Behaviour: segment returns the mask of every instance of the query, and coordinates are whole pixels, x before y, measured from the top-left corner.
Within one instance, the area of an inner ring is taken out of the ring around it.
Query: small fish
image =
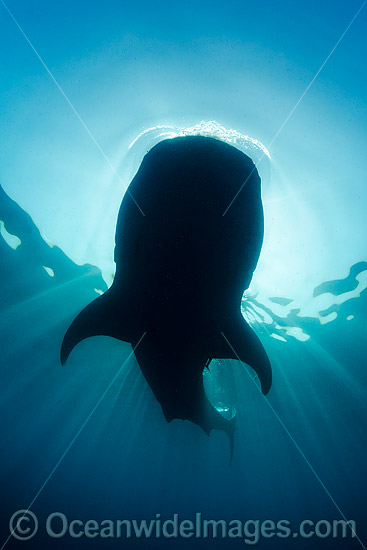
[[[77,343],[91,336],[106,335],[131,343],[134,348],[145,333],[134,352],[140,368],[162,409],[166,420],[186,419],[198,425],[209,435],[212,429],[222,430],[229,435],[232,455],[235,418],[227,420],[211,405],[205,394],[202,373],[212,358],[238,359],[252,366],[260,380],[263,393],[268,393],[272,382],[271,365],[261,342],[243,318],[241,311],[242,294],[249,285],[258,260],[263,238],[263,215],[260,178],[252,160],[238,149],[217,139],[200,136],[187,136],[161,141],[148,152],[122,201],[117,221],[114,258],[116,265],[116,274],[111,288],[87,306],[71,324],[62,342],[61,359],[63,365]],[[243,188],[231,205],[227,208],[242,186]]]

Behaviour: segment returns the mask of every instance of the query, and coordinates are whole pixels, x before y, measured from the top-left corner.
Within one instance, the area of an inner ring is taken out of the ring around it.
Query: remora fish
[[[201,426],[208,435],[212,429],[220,429],[228,434],[233,449],[234,419],[228,421],[212,406],[205,395],[202,374],[212,358],[239,359],[252,367],[259,377],[264,395],[270,390],[272,378],[270,363],[262,344],[241,315],[241,299],[244,291],[249,285],[258,260],[263,238],[263,217],[259,175],[250,158],[234,147],[217,139],[199,136],[186,136],[162,141],[147,153],[121,204],[116,228],[115,249],[116,274],[111,288],[86,307],[73,321],[64,338],[61,351],[61,360],[64,364],[74,346],[83,339],[97,335],[107,335],[136,345],[145,332],[144,337],[134,352],[143,374],[161,406],[166,420],[187,419]],[[245,185],[224,216],[223,212],[246,180]],[[134,202],[144,211],[144,217]]]

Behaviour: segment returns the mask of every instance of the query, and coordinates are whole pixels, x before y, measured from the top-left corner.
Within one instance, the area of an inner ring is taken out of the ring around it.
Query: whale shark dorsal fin
[[[218,358],[236,359],[249,365],[256,373],[260,381],[262,392],[265,396],[269,392],[272,382],[272,372],[270,362],[264,348],[256,334],[241,315],[231,322],[226,325],[221,333],[217,335],[215,345],[215,357]]]
[[[128,322],[129,318],[128,309],[126,306],[126,311],[124,316],[121,315],[121,308],[117,316],[116,305],[114,299],[109,290],[84,308],[77,316],[71,324],[66,333],[62,343],[60,355],[61,363],[64,365],[75,346],[83,340],[87,338],[100,335],[113,337],[123,341],[132,342],[131,327]],[[119,308],[122,307],[120,302]],[[123,317],[124,321],[120,321]]]

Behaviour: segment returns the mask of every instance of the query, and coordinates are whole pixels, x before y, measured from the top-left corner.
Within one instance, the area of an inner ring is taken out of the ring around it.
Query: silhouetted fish
[[[241,299],[244,291],[249,285],[258,260],[263,238],[263,217],[259,175],[250,158],[236,148],[216,139],[198,136],[188,136],[161,141],[146,155],[121,204],[116,228],[115,249],[116,274],[111,288],[86,307],[75,319],[65,335],[61,351],[61,362],[65,362],[74,346],[85,338],[96,335],[107,335],[128,342],[135,346],[145,332],[144,337],[135,351],[135,356],[146,379],[162,407],[166,420],[187,419],[201,426],[208,435],[213,428],[223,430],[229,435],[233,449],[234,419],[227,421],[209,402],[204,391],[202,372],[212,357],[239,359],[252,367],[259,377],[264,395],[270,390],[272,374],[270,364],[264,348],[241,314]],[[224,216],[224,211],[248,177],[247,183]],[[145,215],[141,214],[134,201],[138,203]]]

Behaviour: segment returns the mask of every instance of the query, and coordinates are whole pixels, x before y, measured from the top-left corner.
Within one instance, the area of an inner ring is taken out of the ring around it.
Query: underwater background
[[[0,1],[1,114],[0,177],[0,324],[0,428],[0,548],[220,548],[241,548],[252,545],[241,538],[97,538],[48,537],[43,528],[50,513],[63,512],[70,520],[165,519],[195,520],[195,515],[218,520],[289,520],[296,531],[302,520],[355,520],[359,538],[259,538],[256,547],[282,549],[363,548],[367,543],[366,485],[367,473],[366,332],[367,312],[367,191],[366,26],[367,8],[361,2],[184,2],[51,2]],[[214,135],[241,148],[259,164],[265,220],[265,238],[258,266],[243,300],[243,314],[259,336],[273,365],[273,387],[265,399],[251,370],[234,360],[213,361],[204,376],[207,394],[221,412],[237,415],[233,464],[225,434],[214,431],[208,438],[198,426],[177,420],[167,423],[131,352],[131,345],[101,336],[84,341],[73,352],[66,366],[60,367],[59,350],[65,331],[77,313],[113,282],[113,254],[116,217],[123,196],[146,151],[161,139],[187,133]],[[9,520],[14,512],[31,508],[41,524],[35,537],[25,542],[9,536]]]

